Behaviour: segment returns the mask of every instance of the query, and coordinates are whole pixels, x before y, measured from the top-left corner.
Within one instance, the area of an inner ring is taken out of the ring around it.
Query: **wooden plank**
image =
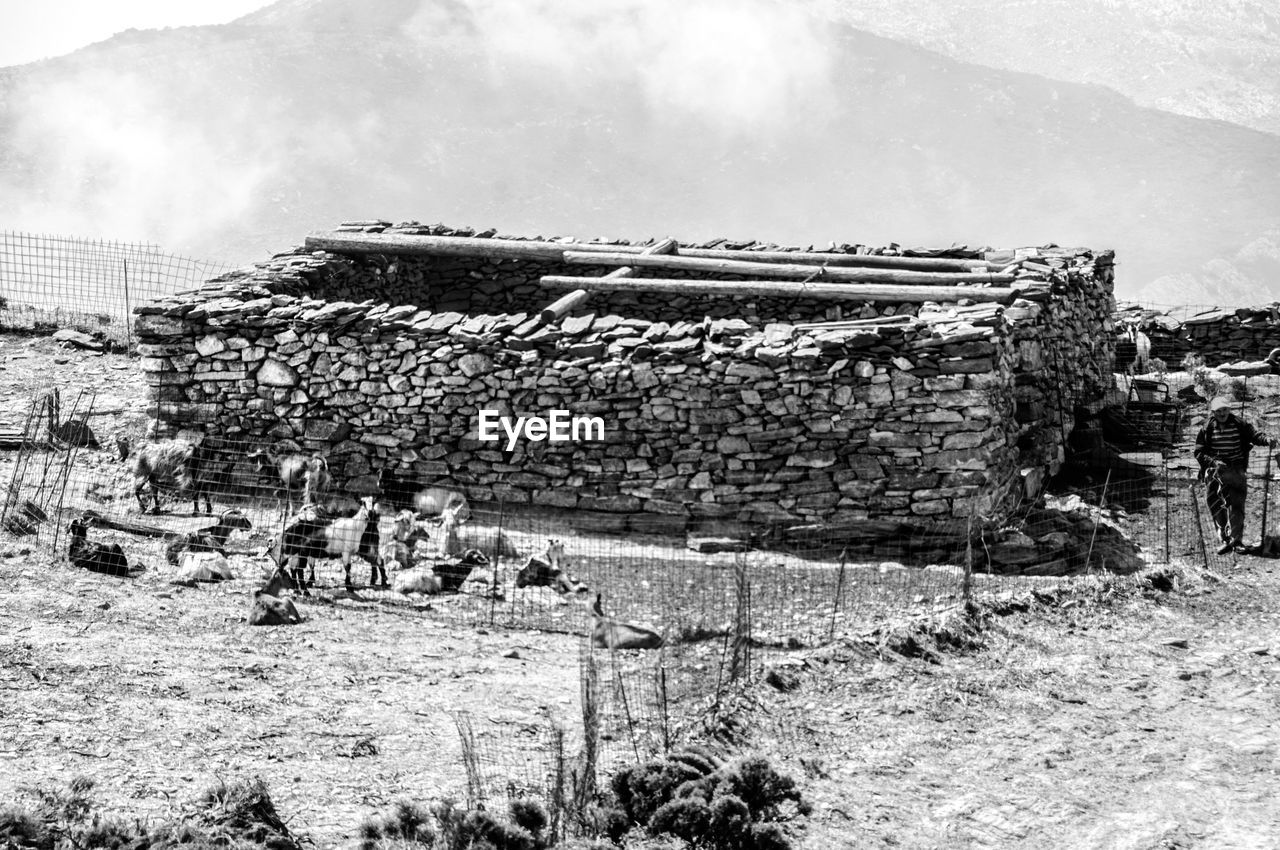
[[[642,278],[578,277],[548,275],[540,279],[543,286],[601,291],[663,292],[694,295],[793,297],[864,302],[887,302],[896,303],[934,301],[944,302],[962,299],[1005,303],[1010,302],[1022,292],[1013,288],[921,285],[859,284],[764,280],[718,281]]]
[[[1001,284],[1013,283],[1017,278],[1011,274],[998,275],[987,272],[934,272],[894,269],[853,269],[810,264],[761,263],[726,259],[714,259],[685,256],[656,256],[609,252],[586,252],[566,250],[563,259],[570,264],[612,265],[685,271],[703,274],[720,274],[803,280],[840,281],[856,283],[896,283],[922,285]]]
[[[649,247],[634,245],[612,245],[583,242],[558,242],[409,234],[326,231],[309,234],[303,242],[308,251],[320,250],[350,254],[372,253],[476,256],[485,258],[559,261],[566,250],[642,254]],[[853,254],[839,252],[727,250],[681,247],[681,256],[720,259],[734,259],[772,263],[821,263],[832,266],[909,269],[929,271],[990,271],[1000,267],[996,264],[976,259],[930,258]]]

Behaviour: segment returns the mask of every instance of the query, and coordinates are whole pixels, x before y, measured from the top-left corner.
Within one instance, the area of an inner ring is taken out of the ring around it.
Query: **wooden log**
[[[549,305],[541,311],[539,319],[543,324],[558,320],[587,301],[591,297],[588,291],[579,289],[569,293]],[[668,238],[646,249],[644,253],[649,254],[658,254],[673,253],[678,247],[678,243],[673,239]],[[635,270],[631,267],[625,266],[609,273],[606,277],[613,278],[634,276]]]
[[[178,533],[174,531],[146,524],[120,520],[108,517],[93,509],[86,509],[81,512],[82,517],[91,525],[123,531],[134,535],[163,538],[168,537],[176,537]]]
[[[613,265],[686,271],[704,274],[724,274],[798,280],[816,280],[867,283],[894,283],[924,285],[937,284],[954,286],[966,283],[1003,284],[1015,282],[1016,278],[1013,274],[999,275],[983,272],[933,272],[893,269],[856,269],[807,264],[765,263],[680,256],[633,255],[625,253],[565,250],[563,259],[570,264]]]
[[[860,284],[757,280],[733,281],[714,281],[644,278],[579,277],[548,275],[539,280],[547,287],[582,289],[590,291],[616,291],[663,292],[687,295],[752,296],[806,298],[863,302],[884,302],[895,303],[937,301],[941,302],[969,299],[976,301],[1011,302],[1021,291],[1013,288],[921,285]]]
[[[408,234],[327,231],[309,234],[304,242],[307,251],[322,250],[342,254],[379,253],[409,255],[454,255],[501,259],[560,261],[565,250],[641,254],[647,250],[646,246],[569,242],[557,242]],[[739,259],[759,262],[804,263],[824,263],[831,266],[876,267],[933,271],[965,271],[998,269],[999,265],[976,259],[928,258],[852,254],[837,252],[758,251],[694,248],[680,248],[681,256],[720,259]]]

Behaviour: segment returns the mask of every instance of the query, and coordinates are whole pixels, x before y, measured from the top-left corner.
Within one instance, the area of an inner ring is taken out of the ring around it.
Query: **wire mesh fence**
[[[131,346],[131,311],[134,306],[199,284],[232,269],[228,264],[164,254],[154,245],[4,231],[0,233],[0,328],[14,330],[72,329],[123,346]]]

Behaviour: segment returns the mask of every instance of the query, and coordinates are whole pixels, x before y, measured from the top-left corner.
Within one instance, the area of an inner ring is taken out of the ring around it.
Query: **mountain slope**
[[[842,23],[933,50],[952,58],[1069,81],[1106,85],[1134,99],[1137,103],[1185,115],[1223,120],[1274,133],[1280,133],[1280,5],[1271,0],[1222,0],[1210,4],[1199,0],[1040,0],[1012,3],[1007,0],[953,0],[944,4],[907,4],[897,0],[813,0],[816,8]]]
[[[834,242],[1025,245],[1052,241],[1118,250],[1120,294],[1134,294],[1168,275],[1190,275],[1193,300],[1215,301],[1223,276],[1204,272],[1205,265],[1262,243],[1242,273],[1250,288],[1280,279],[1280,257],[1268,256],[1264,236],[1280,224],[1280,142],[1272,135],[1138,107],[1111,91],[971,65],[768,3],[525,4],[399,0],[366,8],[349,0],[285,0],[232,25],[130,33],[61,59],[18,68],[0,77],[0,194],[17,200],[0,211],[0,227],[153,239],[173,251],[240,262],[296,245],[304,233],[354,218],[437,221],[531,235],[765,239],[794,244]],[[1260,287],[1251,302],[1276,297]]]

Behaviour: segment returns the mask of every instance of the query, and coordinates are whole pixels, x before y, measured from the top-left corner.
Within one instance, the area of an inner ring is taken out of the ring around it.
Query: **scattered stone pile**
[[[559,294],[537,287],[539,275],[565,271],[544,263],[465,257],[349,256],[323,252],[289,254],[138,309],[137,333],[163,431],[194,427],[241,440],[290,440],[325,454],[340,481],[388,467],[464,487],[470,498],[599,511],[606,527],[681,529],[697,519],[846,523],[885,517],[930,523],[997,513],[1026,494],[1060,461],[1073,407],[1100,399],[1111,379],[1111,254],[1034,248],[999,257],[1016,271],[1018,297],[1009,303],[867,303],[797,298],[689,298],[599,293],[574,313],[544,321],[541,310]],[[513,417],[561,411],[602,421],[604,439],[580,441],[481,440],[480,411]]]

